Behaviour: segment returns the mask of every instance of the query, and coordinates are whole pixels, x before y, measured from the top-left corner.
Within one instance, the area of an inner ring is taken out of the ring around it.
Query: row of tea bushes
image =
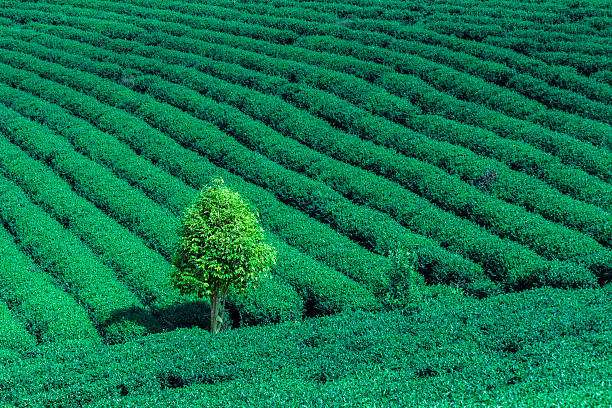
[[[321,182],[313,180],[301,174],[283,167],[267,158],[248,149],[235,140],[220,132],[207,122],[201,121],[175,108],[152,101],[146,104],[137,105],[137,113],[151,124],[181,141],[193,139],[193,134],[201,135],[196,142],[198,150],[222,166],[271,191],[288,203],[329,224],[346,235],[381,254],[385,254],[398,247],[427,252],[431,248],[436,257],[436,263],[447,266],[462,259],[436,247],[435,242],[407,230],[387,215],[352,202]],[[384,284],[384,278],[371,274],[368,278],[379,290]],[[470,263],[464,261],[463,269],[471,268]],[[181,121],[171,121],[172,117],[179,117]],[[140,99],[150,98],[143,95]]]
[[[598,100],[594,101],[588,100],[578,94],[553,88],[535,78],[530,75],[516,75],[517,72],[501,64],[488,61],[473,57],[462,51],[452,51],[444,48],[428,46],[422,43],[406,41],[402,39],[394,39],[386,38],[386,47],[391,50],[404,53],[409,52],[468,73],[479,76],[486,80],[506,86],[512,87],[516,85],[516,90],[530,97],[545,103],[551,103],[558,108],[565,108],[572,112],[578,107],[589,106],[588,110],[577,112],[583,114],[589,114],[594,111],[605,109],[605,105],[600,104]],[[541,115],[544,124],[553,125],[554,129],[563,132],[568,130],[568,122],[584,122],[580,127],[580,131],[569,133],[573,136],[580,138],[586,137],[590,133],[600,134],[601,130],[596,132],[593,130],[599,126],[596,122],[589,122],[579,117],[565,117],[561,113],[553,115],[553,112],[545,111]],[[361,21],[361,30],[341,34],[340,38],[349,38],[364,42],[364,34],[370,34],[363,29],[377,30],[378,26],[370,27],[368,22]],[[586,89],[598,88],[596,92],[590,92],[596,99],[601,98],[601,91],[611,91],[600,84],[590,82]],[[240,21],[253,19],[250,11],[241,16]],[[301,29],[298,34],[305,35],[312,35],[313,33]],[[325,28],[317,27],[314,33],[324,32]],[[331,28],[333,37],[338,37],[335,27]],[[380,17],[372,21],[373,24],[381,24]],[[596,119],[606,119],[609,114],[605,113]],[[216,17],[227,18],[216,13],[212,11]],[[574,74],[574,79],[582,84],[582,78],[576,79]],[[286,28],[275,23],[276,28]],[[366,45],[376,45],[366,40]],[[295,45],[302,45],[299,40]]]
[[[350,105],[336,97],[304,86],[287,85],[279,89],[284,98],[296,105],[326,119],[337,126],[361,137],[396,150],[404,155],[401,159],[391,160],[392,153],[386,153],[390,160],[384,165],[391,167],[399,161],[405,166],[409,163],[416,168],[432,168],[430,172],[438,172],[442,169],[451,174],[456,174],[463,180],[479,188],[477,192],[472,189],[469,196],[475,197],[487,192],[487,200],[492,200],[493,196],[535,212],[552,221],[586,233],[603,243],[610,242],[610,227],[605,223],[609,218],[605,201],[599,203],[601,208],[570,197],[542,182],[521,172],[513,170],[501,163],[463,148],[443,142],[439,142],[410,131],[403,127]],[[400,177],[398,172],[378,170],[379,172],[424,194],[423,189],[429,186],[418,177]],[[353,137],[344,133],[341,142],[350,146]],[[489,183],[478,182],[487,174],[495,175]],[[373,148],[362,143],[361,151],[374,150]],[[437,169],[422,162],[415,161],[412,157],[417,158],[438,167]],[[455,179],[451,184],[459,186],[465,190],[465,186]],[[593,191],[597,192],[597,187],[591,185],[591,191],[582,190],[585,195]],[[445,204],[425,193],[428,199],[435,201],[444,206]],[[601,187],[605,187],[606,183],[600,182]],[[602,199],[609,196],[602,193]]]
[[[579,195],[585,183],[580,181],[585,177],[577,174],[570,173],[577,173],[575,169],[566,169],[563,172],[558,169],[553,170],[547,168],[552,166],[559,167],[549,163],[552,156],[547,158],[544,157],[540,158],[537,150],[529,149],[532,154],[536,153],[537,160],[530,158],[524,163],[522,162],[517,162],[516,156],[510,148],[512,147],[516,148],[515,143],[509,142],[508,139],[497,138],[504,141],[501,146],[495,145],[491,146],[491,141],[484,146],[485,151],[492,148],[503,155],[505,161],[519,166],[521,170],[531,172],[536,171],[536,176],[546,179],[552,178],[551,182],[563,191]],[[255,64],[256,69],[260,69],[269,70],[277,65],[272,61],[266,61],[262,63],[262,56],[257,54],[249,55],[243,52],[239,53],[233,52],[230,48],[224,47],[220,50],[218,45],[209,45],[199,42],[190,42],[185,39],[176,39],[166,36],[162,33],[155,33],[155,39],[148,40],[144,37],[143,41],[158,44],[162,41],[166,47],[172,47],[189,51],[198,50],[199,54],[205,53],[211,55],[215,58],[219,58],[221,54],[226,61],[229,55],[233,55],[231,62],[239,62],[242,64],[247,64],[245,59],[248,55],[249,64]],[[568,140],[564,140],[564,144],[556,143],[556,152],[573,160],[581,157],[587,167],[592,166],[600,173],[605,175],[609,173],[609,166],[601,159],[597,162],[598,151],[592,151],[582,146],[582,151],[593,154],[576,154],[576,149],[571,146],[566,146]],[[279,53],[278,46],[272,45],[265,47],[266,43],[254,42],[258,44],[252,44],[254,40],[249,41],[245,39],[236,40],[237,37],[227,35],[224,37],[220,34],[214,33],[210,35],[212,41],[223,41],[224,44],[230,44],[237,41],[241,47],[249,46],[250,43],[258,52],[265,52],[274,55]],[[308,76],[309,81],[317,81],[312,84],[336,93],[338,88],[337,81],[329,81],[332,79],[317,74]],[[290,63],[286,61],[283,63],[286,67],[289,63],[290,70],[289,78],[302,79],[309,73],[313,73],[312,68],[304,72],[304,64],[294,63]],[[409,120],[411,126],[423,131],[426,127],[426,120],[420,120],[407,112],[401,114],[402,118]],[[519,138],[527,136],[531,138],[542,130],[541,128],[535,132],[525,130],[523,125],[516,127],[514,125],[514,130],[510,129],[512,134]],[[466,129],[461,132],[467,132],[466,135],[474,132],[478,132],[487,136],[488,140],[494,135],[480,131],[480,129],[462,125],[459,126]],[[471,143],[482,149],[482,135],[477,138],[469,137]],[[588,184],[596,186],[589,189],[591,190],[599,188],[601,191],[601,182],[596,179],[591,179]],[[284,55],[293,50],[299,50],[298,48],[284,47]],[[56,27],[54,28],[43,28],[46,30],[51,30],[51,32],[66,31]],[[293,57],[302,59],[307,57],[302,51]],[[443,120],[439,123],[442,125],[446,124],[446,129],[455,122],[446,122]],[[351,86],[344,86],[342,90],[352,90]],[[503,120],[495,122],[507,126],[506,122]],[[329,55],[324,61],[328,62],[332,60]],[[299,77],[296,77],[298,67],[301,73]],[[454,131],[449,129],[441,134],[443,134]],[[90,33],[89,35],[96,39],[96,35]],[[319,54],[311,52],[307,55]],[[525,150],[527,146],[523,146],[521,150]],[[579,197],[582,199],[590,199],[587,197]],[[270,73],[275,74],[275,69]],[[524,155],[520,155],[525,161]],[[581,187],[576,186],[577,182]],[[169,54],[165,53],[165,58]],[[269,84],[272,88],[274,84]],[[342,97],[347,97],[343,93]],[[473,148],[471,145],[466,146]],[[434,137],[438,137],[436,133]],[[605,198],[607,196],[602,193]],[[598,202],[602,200],[598,199]]]
[[[512,196],[512,201],[535,210],[557,222],[562,222],[571,227],[593,232],[593,226],[601,216],[600,211],[563,196],[541,184],[537,185],[524,175],[516,172],[503,177],[503,168],[501,164],[476,155],[468,150],[432,141],[382,119],[373,117],[366,121],[371,115],[354,107],[342,100],[334,99],[334,103],[327,104],[328,111],[317,111],[331,122],[347,128],[363,137],[376,135],[375,141],[443,167],[449,172],[459,172],[465,180],[475,180],[488,170],[494,169],[504,181],[490,186],[490,190],[504,197]],[[180,61],[230,81],[247,85],[266,93],[277,93],[297,104],[304,104],[304,99],[298,97],[306,93],[308,88],[289,85],[286,81],[220,62],[209,62],[204,58],[182,53],[178,53],[151,47],[142,47],[141,52],[161,60],[142,59],[125,55],[125,50],[138,48],[138,43],[115,40],[104,41],[101,37],[91,33],[86,40],[96,41],[121,53],[117,54],[92,47],[87,48],[81,43],[70,42],[53,37],[43,40],[39,34],[31,40],[73,51],[79,50],[88,56],[102,58],[106,61],[116,61],[135,69],[139,69],[176,79],[179,74],[176,70],[160,61]],[[605,189],[606,184],[590,177],[588,185],[581,187],[580,193],[591,198],[602,197],[597,201],[600,206],[607,208],[605,200],[611,193]],[[559,165],[554,169],[549,157],[539,163],[549,163],[546,174],[558,174],[554,178],[577,184],[585,175]],[[95,66],[88,65],[88,69],[102,75],[112,77],[111,72],[118,72],[121,68],[98,62]],[[505,139],[506,151],[522,157],[531,153],[526,145],[520,150],[509,141]],[[465,164],[449,161],[450,154],[465,162],[467,155],[480,164],[475,170]],[[548,196],[555,195],[555,200],[549,199],[521,197],[532,192]],[[408,146],[406,138],[419,138]],[[553,201],[560,204],[551,209],[547,208]],[[393,81],[393,85],[403,84],[403,81]],[[444,157],[435,155],[442,149]],[[38,54],[54,52],[41,50]],[[525,183],[529,183],[531,187],[525,190]],[[601,232],[597,231],[596,236],[601,239]],[[427,129],[430,134],[438,129]],[[271,60],[266,66],[275,66]],[[360,118],[352,121],[350,115]],[[25,30],[19,30],[23,38]],[[497,192],[505,188],[511,191]],[[444,134],[444,128],[437,133]],[[559,206],[565,209],[559,213]],[[320,99],[315,94],[311,98]]]
[[[39,268],[32,260],[21,251],[13,236],[3,227],[0,230],[0,288],[0,298],[12,305],[18,310],[29,328],[39,342],[44,343],[52,341],[61,342],[68,340],[87,339],[94,341],[99,341],[100,337],[90,319],[86,310],[76,299],[60,289],[58,282]]]
[[[101,262],[86,245],[31,201],[22,190],[4,176],[0,176],[1,189],[0,216],[9,229],[19,240],[22,248],[42,267],[46,269],[64,285],[67,291],[86,307],[93,324],[108,342],[118,342],[153,331],[159,326],[158,322],[127,287],[118,281],[112,270]]]
[[[612,299],[610,290],[582,290],[566,291],[547,288],[475,301],[440,292],[425,297],[423,302],[407,312],[339,314],[323,318],[224,332],[214,337],[198,329],[184,329],[152,336],[116,346],[82,347],[77,343],[39,348],[32,358],[8,360],[0,374],[0,392],[7,403],[19,407],[29,405],[54,406],[227,406],[344,406],[348,404],[414,407],[424,405],[453,406],[464,405],[553,406],[606,406],[612,403],[610,388],[610,318]],[[54,384],[54,393],[47,391],[49,383]]]
[[[612,90],[610,85],[599,82],[593,78],[580,75],[573,69],[562,66],[550,65],[543,61],[520,52],[529,48],[522,44],[520,50],[511,50],[515,47],[503,47],[488,43],[488,39],[481,43],[468,41],[427,30],[395,26],[389,33],[400,38],[410,39],[434,45],[442,46],[456,51],[468,53],[480,58],[484,61],[494,61],[513,69],[517,72],[527,74],[547,82],[551,85],[570,90],[599,102],[609,103],[612,97]],[[545,38],[553,33],[537,30],[538,36]],[[494,77],[481,76],[491,82],[495,82]],[[546,46],[550,41],[537,45]],[[502,79],[508,80],[512,77],[506,77]],[[571,41],[566,44],[573,44]]]
[[[482,43],[465,40],[453,35],[445,35],[414,24],[405,24],[394,12],[400,12],[405,3],[394,6],[385,4],[381,13],[371,16],[361,14],[368,7],[352,6],[350,11],[342,11],[343,4],[328,5],[328,10],[317,7],[317,11],[306,4],[287,5],[281,8],[265,2],[246,2],[238,4],[225,1],[177,2],[173,0],[165,0],[154,3],[156,8],[179,10],[183,14],[212,16],[225,20],[231,19],[274,28],[293,31],[300,35],[328,35],[349,40],[356,40],[368,45],[386,47],[399,42],[395,40],[410,40],[439,45],[452,50],[478,56],[483,67],[495,62],[499,63],[494,70],[477,71],[473,73],[487,80],[501,85],[512,76],[513,72],[524,73],[543,80],[554,86],[574,91],[596,101],[608,103],[612,97],[611,87],[578,74],[573,70],[562,67],[549,65],[544,62],[521,53],[529,50],[529,44],[522,43],[517,45],[516,52],[509,49],[488,44],[490,37]],[[536,49],[550,51],[557,49],[574,50],[585,52],[606,51],[605,45],[596,44],[597,37],[583,38],[579,36],[532,29],[532,30],[512,30],[512,36],[524,33],[530,40],[539,42]],[[523,21],[533,18],[557,21],[559,14],[555,13],[518,10],[509,10],[505,4],[506,16],[511,18],[513,12],[519,12]],[[462,15],[477,9],[480,14],[485,10],[499,10],[493,3],[492,7],[474,6],[460,7]],[[439,15],[438,7],[455,9],[458,5],[439,4],[426,7]],[[151,6],[143,0],[137,0],[130,3]],[[336,24],[341,17],[345,19],[342,25]],[[564,40],[561,46],[555,46],[558,40]],[[425,10],[418,10],[417,15]],[[531,4],[522,7],[535,6]]]
[[[579,74],[583,76],[589,77],[600,70],[609,68],[610,64],[605,56],[584,54],[582,49],[572,52],[571,47],[578,47],[582,46],[585,51],[592,49],[591,43],[596,47],[604,44],[598,44],[595,37],[591,37],[581,43],[574,40],[568,49],[562,46],[552,50],[545,50],[546,43],[542,44],[532,39],[533,34],[524,37],[525,32],[530,33],[525,29],[518,37],[510,36],[499,37],[495,36],[486,39],[483,43],[500,48],[507,48],[523,54],[531,58],[552,66],[559,66],[573,69]]]
[[[591,56],[604,56],[612,51],[612,47],[607,44],[596,41],[594,37],[587,37],[577,36],[573,37],[566,35],[549,32],[542,32],[538,37],[535,30],[518,30],[519,32],[513,32],[511,37],[507,36],[503,37],[513,43],[509,48],[516,50],[518,48],[526,54],[532,54],[535,52],[553,52],[576,53]],[[495,42],[498,38],[493,38],[491,42]]]
[[[412,51],[435,61],[472,74],[499,85],[504,85],[511,79],[518,81],[525,87],[544,87],[544,82],[538,82],[538,78],[545,80],[552,85],[573,91],[600,102],[608,102],[612,91],[610,87],[578,75],[561,67],[550,66],[540,61],[504,49],[463,40],[456,37],[446,36],[427,30],[378,19],[372,20],[360,20],[359,25],[349,24],[354,30],[327,23],[330,17],[323,19],[324,23],[303,20],[254,15],[252,9],[255,5],[241,5],[248,13],[201,5],[188,5],[182,4],[182,8],[193,14],[210,14],[223,19],[233,18],[295,31],[300,35],[325,34],[341,38],[356,40],[369,45],[378,45],[402,52]],[[598,144],[610,142],[605,135],[609,133],[609,126],[575,116],[570,119],[560,112],[545,110],[539,116],[544,124],[562,132],[567,132],[576,138],[584,138]],[[287,12],[297,9],[279,10],[267,7],[265,13],[284,16]],[[428,47],[424,44],[412,41],[403,41],[407,39],[413,39],[426,42],[436,41],[436,47]],[[298,9],[293,15],[305,17],[304,9]],[[385,35],[378,32],[364,31],[364,28],[389,34]],[[566,92],[563,96],[580,97]],[[519,76],[515,70],[529,74]],[[171,7],[159,3],[157,7]],[[366,78],[373,79],[368,71]],[[381,70],[375,70],[372,74],[376,75]],[[476,58],[467,55],[475,53]],[[443,44],[447,49],[438,47]],[[556,90],[557,93],[566,91]]]
[[[545,61],[551,64],[564,65],[575,68],[586,75],[590,75],[601,70],[608,70],[612,69],[612,61],[606,56],[596,56],[584,55],[579,53],[557,52],[538,52],[533,54],[534,57]]]
[[[486,136],[485,141],[479,133],[479,138],[474,138],[468,135],[480,129],[458,124],[451,126],[455,123],[442,120],[437,122],[447,126],[439,132],[442,137],[447,133],[454,132],[457,127],[461,128],[461,138],[455,138],[460,142],[466,144],[462,140],[466,138],[469,142],[468,147],[480,149],[491,156],[490,150],[493,149],[495,156],[502,155],[501,159],[525,171],[531,172],[535,171],[537,176],[546,179],[552,178],[551,182],[563,191],[580,196],[580,199],[593,200],[591,196],[581,192],[587,187],[591,193],[605,188],[601,186],[601,182],[593,178],[587,183],[584,178],[584,173],[582,176],[573,173],[583,173],[576,170],[557,165],[557,159],[551,160],[552,156],[546,157],[540,157],[542,152],[532,149],[527,145],[515,146],[517,144],[506,139],[497,138],[504,141],[502,144],[490,138],[494,134],[487,134],[487,132],[479,132]],[[428,120],[420,120],[413,118],[411,120],[411,126],[415,126],[420,128],[419,130],[425,131]],[[186,50],[192,50],[197,49],[200,53],[205,52],[203,48],[198,46],[202,43],[184,45]],[[65,32],[65,29],[54,27],[43,27],[37,26],[37,29],[49,30],[54,33],[61,32]],[[516,155],[514,151],[517,147],[527,151],[530,155],[526,157],[524,154]],[[99,41],[105,42],[105,40],[100,40],[100,36],[93,33],[84,34],[85,38],[92,37]],[[606,197],[605,193],[595,195],[595,202],[599,203],[606,198],[598,198],[602,195]],[[250,61],[256,61],[261,59],[261,55],[255,55]],[[224,48],[222,55],[227,55],[230,49]],[[437,133],[433,133],[434,137],[440,137]],[[163,34],[158,33],[154,35],[158,37]],[[588,155],[590,161],[594,155]],[[268,63],[262,66],[269,66],[272,64]],[[72,30],[71,35],[75,35],[74,30]],[[262,64],[259,64],[258,69],[261,69]],[[159,40],[152,42],[158,44]],[[272,88],[274,84],[269,84]],[[525,134],[531,134],[530,131]]]
[[[522,110],[520,116],[503,110],[497,105],[489,107],[502,112],[504,115],[536,123],[561,133],[565,133],[575,138],[599,145],[607,143],[605,135],[610,133],[610,126],[605,118],[600,118],[603,122],[590,118],[581,111],[572,110],[568,112],[561,111],[555,102],[561,99],[568,99],[575,104],[580,103],[586,105],[596,103],[603,106],[607,102],[593,101],[581,95],[570,90],[556,88],[543,80],[524,73],[520,73],[499,63],[486,61],[462,51],[454,51],[443,48],[438,45],[431,45],[403,40],[399,45],[393,47],[393,51],[400,53],[411,53],[468,74],[479,77],[491,83],[523,94],[542,104],[536,103],[529,107],[528,111]],[[429,77],[419,75],[434,85],[441,87]],[[599,88],[606,90],[604,85],[599,84]],[[447,85],[443,83],[442,89],[446,89]],[[549,104],[553,109],[546,109]],[[519,103],[526,105],[525,101]]]
[[[92,25],[97,27],[101,33],[115,38],[130,39],[150,38],[157,46],[170,46],[163,40],[172,41],[177,36],[182,38],[182,43],[185,49],[189,49],[192,39],[208,41],[214,41],[218,38],[230,38],[232,42],[242,38],[246,41],[274,45],[267,42],[221,32],[212,31],[210,25],[200,24],[207,29],[197,30],[190,30],[186,25],[123,15],[112,14],[115,24],[110,31],[106,21],[88,17],[104,17],[106,12],[82,9],[71,9],[70,13],[60,19],[62,24],[84,29],[91,29]],[[379,88],[366,81],[339,73],[335,73],[336,80],[345,85],[343,97],[355,101],[368,100],[371,108],[400,119],[419,111],[408,102]],[[19,20],[59,24],[58,15],[29,10],[8,9],[0,12]],[[250,27],[246,23],[240,26]]]
[[[20,353],[24,353],[37,344],[36,337],[28,332],[24,324],[15,318],[15,314],[11,311],[6,303],[0,300],[0,359],[5,358],[16,358]]]
[[[39,125],[24,118],[18,118],[15,113],[10,115],[14,121],[14,129],[20,129],[10,134],[12,142],[18,142],[70,180],[71,186],[90,200],[94,200],[102,210],[111,214],[121,223],[126,223],[148,243],[166,243],[167,257],[171,257],[178,238],[176,230],[179,220],[167,209],[153,202],[141,192],[135,189],[125,181],[116,177],[108,168],[91,161],[74,150],[73,146],[64,139]],[[132,270],[134,260],[122,253],[125,249],[112,239],[106,241],[106,245],[99,240],[103,235],[86,239],[93,248],[102,253],[103,259],[113,265],[126,280],[136,287],[137,293],[148,303],[153,301],[152,297],[164,297],[169,296],[169,300],[164,299],[159,303],[152,306],[172,310],[173,295],[167,292],[170,288],[167,275],[169,268],[164,268],[162,255],[148,259],[159,262],[152,271],[143,271],[144,264]],[[294,290],[276,276],[267,282],[267,288],[259,287],[257,293],[261,294],[261,300],[268,305],[261,305],[262,310],[285,309],[289,308],[290,312],[269,313],[273,316],[283,316],[289,313],[292,317],[301,315],[303,307]],[[279,302],[275,307],[275,296],[265,295],[273,287]],[[250,299],[248,308],[254,312],[257,305]],[[238,309],[244,309],[248,306],[237,301],[235,305]],[[79,234],[92,234],[81,228]],[[148,276],[144,282],[137,282],[144,276]],[[69,223],[64,212],[61,216]],[[8,74],[8,70],[1,70],[4,75]],[[155,249],[161,248],[150,245]]]
[[[11,140],[31,152],[34,156],[50,165],[57,172],[65,176],[76,191],[91,201],[96,202],[98,207],[141,236],[148,245],[162,254],[168,259],[172,258],[178,238],[177,231],[178,224],[177,219],[171,212],[148,199],[141,191],[135,189],[104,166],[90,160],[85,156],[77,152],[68,141],[42,126],[17,114],[5,114],[14,121],[10,135]],[[0,74],[3,79],[13,83],[17,82],[19,71],[5,65],[0,67]]]
[[[158,103],[147,97],[126,89],[102,80],[96,76],[73,71],[69,77],[59,76],[65,81],[71,81],[73,85],[79,83],[87,92],[96,94],[98,98],[111,105],[120,106],[134,112],[158,128],[171,135],[182,144],[191,145],[196,142],[202,151],[235,166],[253,182],[270,186],[286,200],[301,208],[305,208],[312,213],[318,207],[324,208],[324,212],[339,221],[341,226],[348,230],[348,234],[366,234],[364,239],[385,254],[397,246],[412,248],[427,240],[413,234],[408,233],[398,225],[393,228],[394,223],[390,218],[367,209],[357,207],[329,189],[327,194],[336,195],[333,199],[322,199],[321,195],[323,191],[320,184],[286,170],[272,171],[280,166],[262,159],[264,163],[270,163],[270,174],[263,178],[261,171],[261,163],[253,162],[252,157],[253,153],[241,147],[228,145],[229,139],[217,129],[193,118],[180,111]],[[56,75],[67,70],[59,66],[39,61],[34,64],[34,60],[21,54],[12,53],[11,64],[34,70],[45,75]],[[457,262],[452,255],[443,250],[433,248],[422,255],[428,260],[433,253],[439,252],[441,256],[435,255],[436,262],[448,267]],[[349,206],[340,218],[336,203],[339,199],[343,206]],[[280,185],[275,187],[276,180],[295,186],[288,190]],[[378,280],[384,289],[383,277],[373,274],[373,279]],[[468,264],[461,268],[467,272],[472,267]],[[319,192],[314,195],[307,191],[314,188]],[[222,138],[213,144],[213,136]],[[391,231],[385,231],[385,224],[390,226]],[[180,122],[170,118],[181,117]],[[392,233],[399,228],[400,233]],[[466,272],[462,272],[457,276],[463,276]],[[426,249],[432,245],[427,243]],[[117,89],[117,93],[110,90]],[[210,141],[204,139],[205,135]],[[267,182],[268,177],[272,178]]]
[[[529,75],[517,75],[515,70],[498,63],[469,56],[471,45],[452,50],[404,40],[408,35],[430,36],[436,33],[423,29],[390,24],[379,19],[373,20],[361,21],[361,30],[346,30],[339,33],[337,24],[319,24],[307,21],[293,19],[288,23],[283,24],[283,18],[272,19],[268,16],[254,16],[250,9],[241,15],[234,10],[222,12],[207,8],[203,10],[199,4],[197,10],[193,4],[191,13],[201,12],[223,18],[234,17],[244,21],[254,21],[261,24],[270,24],[277,28],[293,30],[302,35],[323,34],[360,41],[368,45],[381,45],[400,52],[412,52],[438,62],[483,78],[488,81],[501,85],[505,84],[512,79],[520,82],[522,88],[545,87],[544,83],[537,79],[539,73],[530,70],[532,60],[519,66],[522,70],[527,69]],[[540,116],[544,124],[562,132],[569,132],[573,136],[580,138],[595,138],[592,142],[601,143],[606,142],[607,126],[575,116],[570,120],[561,113],[545,110]],[[539,61],[538,68],[548,72],[543,78],[554,85],[563,87],[579,93],[586,92],[587,96],[601,102],[605,102],[609,99],[605,95],[612,95],[612,91],[604,85],[566,71],[559,72],[559,67],[551,67]],[[501,50],[489,47],[485,56],[489,57],[491,50],[496,51],[498,59],[505,63],[510,60]],[[397,35],[397,39],[377,33],[362,31],[363,28],[387,32]],[[555,89],[556,94],[563,93],[563,97],[579,98],[579,95]],[[447,41],[461,42],[459,38],[453,37]],[[448,40],[442,34],[436,36]],[[549,100],[559,100],[555,96]],[[550,92],[552,88],[548,87],[546,92]],[[454,48],[447,44],[443,44],[449,48]],[[484,44],[476,44],[482,48]]]

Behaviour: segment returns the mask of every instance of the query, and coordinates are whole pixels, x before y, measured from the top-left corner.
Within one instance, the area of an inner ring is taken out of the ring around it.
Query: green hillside
[[[191,398],[206,406],[251,405],[266,398],[274,406],[612,406],[611,341],[612,337],[612,3],[602,0],[486,1],[465,0],[407,1],[383,0],[62,0],[0,1],[0,384],[0,401],[12,406],[187,406]],[[213,340],[208,336],[208,302],[180,294],[169,280],[182,216],[201,188],[220,177],[259,213],[267,241],[277,249],[277,262],[268,277],[251,291],[229,295],[230,330]],[[401,263],[407,256],[428,285],[417,293],[402,293]],[[302,344],[324,341],[329,335],[329,348]],[[149,349],[138,362],[129,353]],[[291,360],[284,367],[276,352]]]

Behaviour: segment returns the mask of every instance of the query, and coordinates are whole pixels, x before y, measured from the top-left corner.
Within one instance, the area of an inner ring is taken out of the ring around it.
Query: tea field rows
[[[479,297],[538,286],[593,287],[609,281],[612,258],[610,159],[612,87],[595,74],[544,56],[550,53],[574,55],[579,51],[561,39],[572,38],[560,15],[543,12],[535,3],[525,12],[499,16],[493,4],[472,15],[469,3],[436,4],[426,9],[393,2],[363,4],[300,2],[280,7],[274,2],[72,1],[60,2],[3,2],[0,47],[1,216],[6,263],[30,272],[16,282],[8,270],[2,299],[16,322],[42,342],[84,330],[80,322],[55,331],[36,308],[24,307],[33,296],[31,285],[43,277],[42,294],[63,293],[57,306],[72,303],[65,313],[85,319],[106,342],[121,342],[131,337],[200,323],[184,305],[198,306],[198,301],[176,295],[168,279],[181,213],[202,186],[220,176],[255,206],[271,241],[281,250],[272,277],[248,296],[232,298],[232,314],[238,324],[271,322],[354,309],[378,310],[381,298],[390,288],[394,264],[390,254],[406,251],[416,254],[418,270],[431,283],[451,284]],[[578,41],[594,45],[585,60],[605,59],[606,42],[599,26],[611,18],[605,9],[590,9],[593,16],[574,27]],[[529,30],[547,30],[552,40],[523,53],[517,45],[530,41]]]
[[[207,301],[179,294],[169,281],[182,213],[202,187],[219,178],[244,197],[258,213],[268,241],[279,251],[271,275],[249,292],[230,295],[228,307],[232,327],[263,326],[240,329],[271,345],[278,341],[265,334],[266,327],[284,327],[296,337],[291,324],[356,325],[360,318],[391,330],[389,317],[420,326],[419,315],[446,306],[460,314],[471,308],[501,317],[516,299],[523,299],[535,315],[541,298],[551,302],[575,324],[582,318],[574,303],[595,308],[589,324],[572,335],[585,359],[584,338],[596,346],[609,337],[610,319],[604,319],[612,271],[612,7],[606,1],[509,1],[439,0],[412,2],[385,0],[286,1],[282,0],[54,0],[32,1],[0,0],[0,349],[9,374],[25,363],[32,374],[82,347],[109,365],[107,353],[123,353],[138,344],[172,348],[181,338],[200,339],[197,327],[207,327]],[[247,381],[240,368],[229,373],[142,374],[142,384],[126,378],[113,385],[94,380],[90,389],[58,387],[56,395],[16,375],[11,404],[30,392],[41,406],[71,405],[97,402],[111,388],[117,404],[147,405],[147,398],[133,395],[146,387],[165,390],[149,398],[187,398],[191,388],[226,393],[223,383]],[[427,284],[423,306],[413,306],[397,316],[388,311],[390,294],[397,292],[397,275],[408,257]],[[352,373],[293,365],[314,384],[357,381],[358,370],[385,370],[387,360],[374,367],[365,362]],[[461,373],[466,362],[448,362],[457,350],[449,350],[443,366],[412,367],[417,379],[392,371],[390,383]],[[509,352],[480,324],[478,362],[495,360],[486,353]],[[571,383],[598,401],[595,374]],[[508,383],[492,385],[491,401],[505,401]],[[530,384],[531,366],[503,380]],[[542,339],[544,348],[569,336],[570,329]],[[367,346],[345,345],[351,351],[339,358],[355,359]],[[457,395],[483,393],[478,387],[445,398],[457,402]],[[349,396],[371,402],[356,387]],[[549,348],[535,350],[533,356],[551,356]],[[602,365],[605,353],[584,367]],[[301,400],[283,387],[285,398]],[[245,405],[256,394],[243,394]],[[264,379],[271,388],[278,378]],[[334,335],[330,344],[346,341]],[[453,347],[447,338],[440,347]]]

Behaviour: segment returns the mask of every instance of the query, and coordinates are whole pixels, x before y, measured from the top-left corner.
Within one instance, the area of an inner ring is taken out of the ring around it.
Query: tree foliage
[[[219,313],[219,307],[230,290],[243,291],[265,276],[275,261],[275,249],[264,242],[264,235],[257,216],[239,194],[230,190],[221,179],[214,184],[203,189],[193,204],[187,211],[180,230],[181,240],[173,261],[175,267],[172,277],[175,286],[184,294],[195,294],[200,297],[208,296],[211,303],[211,333],[218,332],[223,321]]]

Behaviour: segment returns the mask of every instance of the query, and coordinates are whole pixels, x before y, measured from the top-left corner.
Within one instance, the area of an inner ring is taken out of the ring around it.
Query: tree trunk
[[[220,297],[218,292],[210,295],[211,314],[210,325],[210,334],[216,334],[219,330],[219,323],[218,319],[219,317],[219,313]]]

